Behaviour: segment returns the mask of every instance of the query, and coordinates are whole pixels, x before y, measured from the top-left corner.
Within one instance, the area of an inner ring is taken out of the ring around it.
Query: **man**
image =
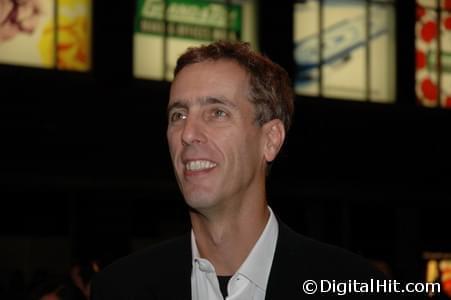
[[[287,73],[267,58],[253,51],[244,43],[217,42],[209,45],[190,49],[179,58],[170,92],[167,135],[173,165],[179,186],[188,205],[192,228],[191,233],[118,261],[103,272],[94,280],[92,299],[193,299],[197,300],[234,299],[299,299],[309,296],[301,290],[305,280],[367,280],[380,277],[364,260],[345,251],[310,240],[295,233],[278,220],[266,203],[265,182],[269,164],[275,159],[283,144],[292,119],[293,107],[293,92]],[[326,296],[317,294],[319,298]]]

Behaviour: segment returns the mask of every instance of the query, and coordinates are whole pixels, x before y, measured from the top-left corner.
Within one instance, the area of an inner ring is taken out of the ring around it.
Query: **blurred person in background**
[[[87,299],[82,293],[71,281],[71,280],[65,277],[48,277],[37,282],[33,284],[28,295],[27,300],[85,300]]]

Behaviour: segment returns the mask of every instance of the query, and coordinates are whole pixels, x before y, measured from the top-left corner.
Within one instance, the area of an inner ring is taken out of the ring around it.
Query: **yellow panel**
[[[57,68],[67,70],[88,71],[91,67],[91,42],[92,24],[91,9],[92,5],[91,0],[58,0],[58,20],[57,53]]]

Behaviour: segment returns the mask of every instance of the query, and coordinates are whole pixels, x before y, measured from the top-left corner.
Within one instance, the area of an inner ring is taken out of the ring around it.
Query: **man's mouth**
[[[211,169],[215,167],[216,167],[217,164],[213,162],[206,160],[192,160],[185,163],[185,169],[190,172],[201,171]]]

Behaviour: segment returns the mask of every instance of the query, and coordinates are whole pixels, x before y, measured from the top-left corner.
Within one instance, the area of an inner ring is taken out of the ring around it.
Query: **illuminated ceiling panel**
[[[227,39],[248,41],[256,48],[256,6],[254,0],[226,1],[184,0],[137,0],[137,8],[135,20],[133,67],[134,76],[138,78],[158,80],[171,80],[177,59],[188,47],[196,46],[209,43],[215,40],[222,40]]]
[[[2,6],[3,12],[0,17],[0,63],[45,68],[54,68],[75,71],[88,71],[91,67],[91,45],[92,19],[91,15],[92,5],[91,0],[59,0],[55,1],[47,0],[37,1],[39,0],[19,1],[6,0]]]
[[[451,108],[451,1],[441,1],[424,0],[417,1],[416,20],[416,93],[418,101],[421,105],[429,107],[442,107]]]
[[[295,89],[298,95],[321,96],[346,99],[365,100],[377,102],[394,102],[396,77],[395,60],[395,26],[394,9],[392,1],[319,0],[306,0],[295,4],[294,15],[294,41],[295,45],[294,54],[296,64]]]

